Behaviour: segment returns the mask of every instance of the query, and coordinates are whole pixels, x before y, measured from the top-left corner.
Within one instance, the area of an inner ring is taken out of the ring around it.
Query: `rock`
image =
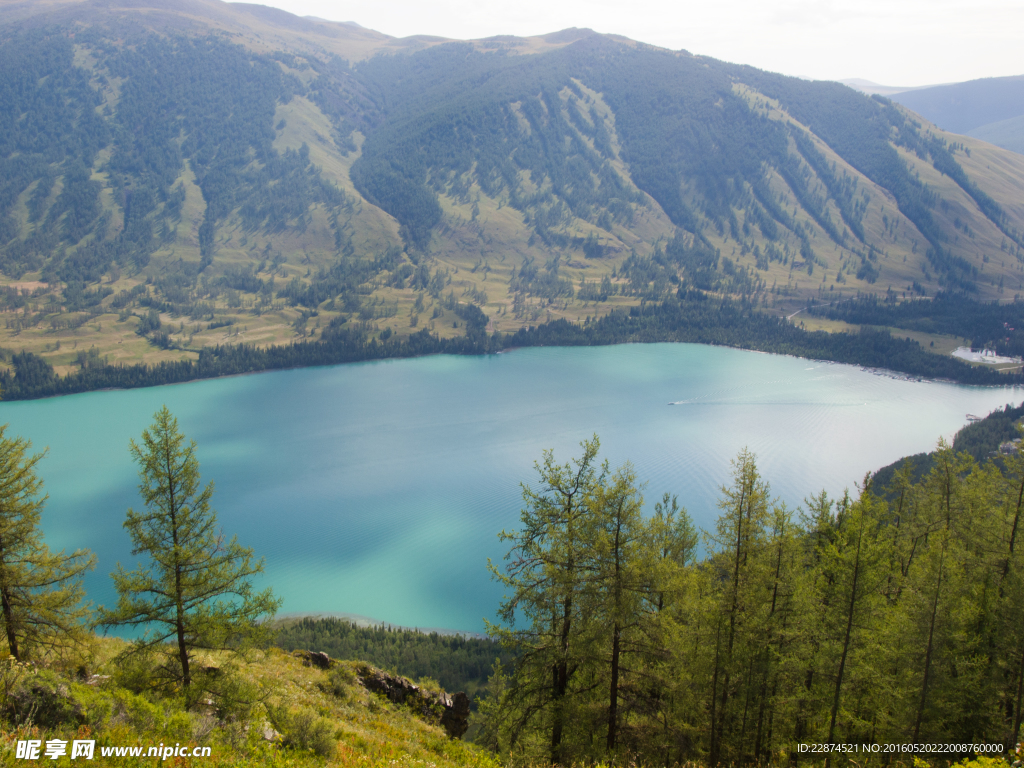
[[[280,744],[283,740],[283,736],[270,725],[264,722],[261,732],[262,738],[266,741],[273,744]]]
[[[293,656],[302,658],[306,666],[311,666],[326,670],[331,668],[333,661],[328,654],[323,652],[298,650],[293,652]]]
[[[377,669],[368,669],[365,675],[361,672],[359,676],[362,683],[370,691],[383,695],[395,704],[403,704],[411,696],[419,696],[420,688],[406,678],[392,675]]]
[[[308,655],[308,658],[311,665],[323,669],[329,669],[331,666],[331,660],[327,653],[311,651]]]
[[[443,691],[436,693],[426,692],[406,678],[389,674],[380,670],[367,667],[359,671],[359,679],[367,690],[384,696],[394,703],[408,705],[428,721],[440,724],[451,738],[461,738],[468,728],[470,705],[468,696],[463,692],[449,694]]]
[[[449,703],[445,705],[444,713],[441,718],[441,724],[451,738],[459,739],[464,735],[469,726],[470,704],[468,696],[463,692],[458,692],[451,696],[445,696]]]
[[[91,674],[85,681],[87,685],[97,687],[101,685],[105,682],[110,679],[110,675]]]

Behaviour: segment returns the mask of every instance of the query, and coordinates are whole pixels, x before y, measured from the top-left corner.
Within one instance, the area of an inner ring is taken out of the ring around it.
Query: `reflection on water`
[[[549,447],[563,460],[575,454],[580,441],[596,432],[612,465],[632,459],[651,499],[675,492],[701,526],[713,524],[719,486],[729,480],[729,461],[744,446],[754,451],[774,492],[793,507],[821,487],[838,494],[874,469],[902,456],[930,449],[941,434],[950,437],[973,414],[1023,400],[1021,392],[894,379],[847,366],[699,345],[658,344],[605,347],[528,349],[487,357],[435,357],[279,372],[142,390],[97,393],[25,403],[0,403],[0,419],[50,453],[40,466],[50,498],[43,521],[51,547],[91,547],[101,560],[86,585],[97,603],[114,601],[108,575],[116,563],[135,565],[122,525],[126,508],[138,504],[136,475],[127,448],[165,402],[197,444],[204,478],[216,480],[214,503],[224,528],[267,559],[266,579],[285,600],[283,611],[352,613],[405,625],[478,631],[497,606],[501,589],[488,579],[486,561],[504,556],[495,534],[519,521],[520,483],[533,480],[533,463]]]

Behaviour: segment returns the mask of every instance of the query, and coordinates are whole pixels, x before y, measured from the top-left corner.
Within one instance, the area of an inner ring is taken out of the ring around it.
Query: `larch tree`
[[[571,728],[576,681],[594,657],[589,647],[593,627],[587,601],[592,588],[590,553],[593,529],[590,519],[592,498],[605,481],[595,464],[600,444],[596,436],[582,443],[583,456],[565,464],[557,464],[551,451],[545,451],[543,461],[535,465],[541,481],[536,488],[524,484],[520,530],[501,533],[499,538],[512,543],[504,570],[488,564],[493,575],[508,591],[499,610],[502,625],[488,625],[488,632],[517,653],[514,672],[500,715],[509,744],[515,744],[526,731],[545,731],[548,756],[552,764],[564,762],[566,731]]]
[[[45,454],[26,455],[31,443],[20,437],[7,437],[5,425],[0,427],[0,600],[4,635],[10,655],[20,661],[43,652],[59,657],[79,646],[86,639],[83,622],[89,613],[89,607],[82,603],[84,592],[81,582],[82,575],[95,565],[95,557],[85,550],[51,553],[43,540],[40,519],[46,498],[42,493],[42,482],[34,469]]]
[[[144,631],[127,653],[153,652],[168,644],[173,649],[161,671],[167,682],[188,690],[197,676],[192,663],[198,651],[231,649],[238,650],[269,642],[270,629],[267,621],[280,605],[270,589],[254,592],[251,578],[263,572],[263,560],[255,561],[252,550],[241,546],[234,537],[227,541],[218,527],[216,514],[210,505],[213,483],[201,488],[195,441],[186,442],[175,419],[165,406],[155,414],[154,423],[142,433],[142,444],[131,442],[130,451],[139,467],[139,490],[146,508],[142,511],[128,510],[124,526],[133,542],[132,555],[145,555],[150,562],[128,572],[120,564],[112,575],[119,598],[114,610],[99,609],[99,626],[140,628]]]
[[[722,512],[716,523],[716,532],[706,534],[706,545],[719,572],[721,589],[716,631],[715,658],[709,706],[710,717],[709,762],[713,765],[723,761],[726,745],[738,743],[732,737],[738,728],[742,732],[747,709],[743,706],[743,717],[734,712],[735,702],[745,703],[748,698],[744,694],[753,677],[749,672],[753,663],[752,653],[760,653],[764,610],[767,604],[769,567],[767,533],[773,505],[768,486],[757,471],[755,455],[744,449],[733,462],[733,485],[721,487],[722,496],[718,505]]]
[[[644,558],[644,545],[649,538],[642,515],[643,500],[632,466],[627,463],[616,472],[605,486],[598,489],[592,498],[592,522],[596,527],[592,556],[594,560],[593,572],[599,598],[595,607],[595,614],[604,626],[607,637],[604,643],[607,650],[608,682],[606,750],[612,754],[616,749],[621,715],[619,706],[623,681],[629,670],[628,658],[640,652],[644,644],[639,625],[643,622],[646,585],[644,566],[651,566]]]

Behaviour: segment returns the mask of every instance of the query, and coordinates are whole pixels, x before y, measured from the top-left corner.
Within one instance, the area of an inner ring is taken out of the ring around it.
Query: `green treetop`
[[[139,489],[146,508],[140,512],[130,509],[124,524],[133,542],[132,554],[145,554],[151,562],[128,572],[119,564],[113,576],[119,599],[115,610],[100,609],[100,624],[109,627],[122,626],[146,629],[128,653],[153,652],[169,641],[174,649],[162,670],[166,682],[188,688],[196,675],[192,664],[197,650],[242,649],[269,641],[270,629],[266,621],[280,605],[270,589],[254,593],[250,579],[263,571],[263,560],[254,561],[252,550],[241,546],[234,537],[226,542],[210,503],[214,484],[201,488],[195,442],[180,434],[176,420],[165,406],[155,414],[154,424],[142,432],[142,445],[131,442],[130,450],[139,467]]]
[[[41,495],[43,481],[36,475],[35,467],[45,454],[26,455],[31,444],[22,437],[6,437],[7,425],[0,427],[0,599],[4,634],[10,655],[20,661],[39,649],[59,656],[80,644],[84,637],[82,621],[89,610],[82,602],[81,575],[95,565],[95,557],[83,549],[68,555],[63,552],[51,553],[43,541],[39,518],[47,497]]]

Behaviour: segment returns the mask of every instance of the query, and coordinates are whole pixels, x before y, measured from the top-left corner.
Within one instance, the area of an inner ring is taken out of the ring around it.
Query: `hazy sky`
[[[396,37],[425,33],[467,40],[499,34],[536,35],[574,26],[617,34],[672,49],[679,49],[788,74],[824,79],[862,78],[888,85],[913,86],[996,76],[1024,74],[1024,0],[651,0],[375,0],[251,0],[297,13],[338,21],[352,21]]]

